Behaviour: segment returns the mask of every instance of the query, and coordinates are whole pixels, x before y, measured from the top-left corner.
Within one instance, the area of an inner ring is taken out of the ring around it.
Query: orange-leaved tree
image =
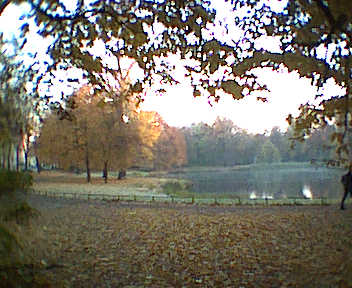
[[[50,164],[68,170],[74,168],[85,169],[87,174],[87,182],[91,181],[91,169],[102,171],[106,183],[108,179],[108,171],[113,170],[117,171],[124,170],[133,165],[137,158],[151,158],[152,148],[160,134],[160,130],[154,123],[151,116],[145,112],[138,112],[136,108],[136,100],[131,96],[127,99],[120,95],[121,101],[111,101],[110,95],[104,92],[100,93],[94,93],[90,86],[84,86],[68,99],[68,103],[71,108],[69,119],[61,119],[59,115],[52,113],[45,119],[38,142],[38,154],[43,164]],[[122,89],[120,93],[125,93]]]
[[[159,170],[162,169],[169,169],[175,167],[179,167],[187,164],[187,147],[184,134],[180,129],[168,125],[163,121],[161,121],[161,133],[159,138],[155,145],[153,150],[155,155],[153,163],[154,168]]]

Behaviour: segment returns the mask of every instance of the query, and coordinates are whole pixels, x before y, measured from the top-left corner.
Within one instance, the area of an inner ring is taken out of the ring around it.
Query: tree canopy
[[[121,72],[123,59],[128,58],[133,59],[143,71],[143,76],[132,83],[130,87],[134,92],[141,92],[145,85],[151,85],[156,78],[161,83],[174,81],[172,74],[174,64],[167,60],[169,55],[176,54],[184,64],[187,71],[185,76],[191,79],[195,97],[202,94],[217,100],[224,92],[232,95],[234,99],[240,99],[254,91],[266,89],[265,83],[257,81],[252,69],[267,67],[292,71],[298,71],[301,76],[310,78],[317,87],[317,100],[301,106],[301,112],[298,118],[288,117],[289,122],[295,127],[295,138],[303,139],[310,134],[312,128],[323,126],[332,121],[340,128],[333,136],[333,140],[339,143],[338,154],[348,162],[351,158],[349,154],[349,128],[351,124],[351,65],[352,5],[350,0],[329,1],[319,0],[296,0],[280,1],[268,1],[238,0],[224,1],[224,8],[233,11],[221,19],[219,11],[214,8],[214,1],[178,1],[109,1],[74,1],[72,5],[59,1],[24,1],[2,1],[0,13],[9,5],[30,4],[30,11],[23,16],[22,34],[23,46],[29,38],[33,19],[40,36],[50,41],[47,52],[51,59],[43,61],[38,56],[33,55],[31,70],[37,72],[36,83],[33,87],[37,88],[45,82],[52,83],[56,71],[78,68],[95,89],[108,91],[115,90],[113,86],[106,85],[107,78],[116,76],[116,71]],[[322,97],[324,86],[330,78],[345,89],[345,95],[328,98]],[[273,42],[278,44],[270,47],[267,42]],[[97,46],[100,42],[101,51],[97,52]],[[68,81],[77,81],[74,76]]]
[[[109,170],[117,171],[128,168],[136,164],[137,159],[151,159],[153,155],[153,147],[161,132],[159,127],[153,124],[156,114],[144,112],[135,113],[133,101],[127,105],[112,103],[106,94],[94,95],[89,86],[84,86],[69,98],[69,102],[75,106],[70,114],[71,119],[60,119],[60,115],[51,112],[45,119],[41,131],[40,136],[37,140],[37,154],[43,164],[52,165],[66,170],[83,169],[87,172],[87,182],[91,181],[90,170],[103,171],[106,181]]]
[[[301,140],[311,133],[312,127],[325,126],[333,121],[340,129],[334,133],[331,140],[338,142],[337,154],[345,161],[351,161],[350,127],[352,123],[351,111],[351,63],[352,47],[351,43],[352,31],[352,3],[348,1],[329,1],[317,0],[313,1],[299,0],[291,0],[280,14],[270,13],[266,7],[254,2],[250,4],[256,14],[264,16],[266,12],[270,14],[267,24],[261,26],[256,24],[258,17],[249,17],[241,24],[247,31],[251,31],[255,35],[264,35],[259,31],[264,28],[266,35],[277,38],[280,42],[280,53],[264,50],[256,51],[236,68],[242,67],[246,69],[257,67],[271,67],[275,69],[283,65],[290,71],[298,71],[301,76],[310,78],[317,87],[316,101],[301,106],[300,115],[295,119],[291,116],[287,117],[289,122],[295,127],[295,137]],[[336,96],[326,99],[323,94],[325,85],[329,79],[333,79],[336,83],[345,89],[345,96]]]

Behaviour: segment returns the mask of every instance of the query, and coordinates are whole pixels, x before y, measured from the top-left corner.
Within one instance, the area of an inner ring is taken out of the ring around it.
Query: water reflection
[[[257,197],[255,191],[252,191],[249,196],[249,197],[251,200],[256,199],[257,199]]]
[[[302,193],[304,197],[304,198],[309,199],[313,199],[313,195],[311,189],[308,185],[304,185],[302,189]]]
[[[274,196],[266,193],[264,192],[262,195],[262,199],[274,199]]]
[[[264,192],[262,193],[261,197],[258,197],[257,195],[258,193],[254,190],[249,193],[249,199],[253,200],[258,199],[274,199],[274,197],[272,194]],[[304,198],[307,199],[313,199],[313,194],[310,186],[305,184],[301,190],[302,193]],[[286,195],[281,195],[280,199],[281,198],[285,198]]]
[[[258,197],[256,191],[252,191],[249,195],[249,199],[253,200],[258,199],[274,199],[274,196],[271,194],[263,192],[261,197]]]
[[[227,196],[241,197],[249,199],[266,199],[305,198],[310,199],[323,197],[330,199],[338,199],[343,191],[339,180],[345,171],[341,169],[333,169],[324,167],[312,168],[304,164],[286,164],[284,165],[276,165],[262,167],[257,165],[252,168],[221,169],[203,170],[186,170],[182,173],[171,173],[166,176],[171,177],[188,179],[193,183],[192,192],[201,194],[202,193],[216,194],[220,193]]]

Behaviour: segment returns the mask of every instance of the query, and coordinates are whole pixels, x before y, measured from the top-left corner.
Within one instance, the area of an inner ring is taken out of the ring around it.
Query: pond
[[[192,183],[192,191],[196,194],[213,194],[254,199],[261,198],[275,199],[296,198],[319,198],[324,197],[330,199],[336,199],[341,197],[343,189],[340,180],[345,171],[340,168],[318,167],[303,163],[293,164],[281,163],[283,164],[238,166],[230,168],[210,168],[206,169],[202,168],[196,169],[192,168],[171,172],[167,177],[189,179]]]

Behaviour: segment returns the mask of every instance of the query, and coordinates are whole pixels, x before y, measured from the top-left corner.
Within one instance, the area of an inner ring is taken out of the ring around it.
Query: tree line
[[[40,135],[35,144],[35,154],[45,165],[72,171],[76,169],[86,171],[88,181],[90,181],[90,170],[101,171],[106,182],[108,177],[108,171],[124,171],[130,167],[154,170],[165,170],[185,166],[225,166],[245,165],[255,163],[261,163],[317,161],[327,161],[333,158],[336,146],[326,146],[328,138],[334,133],[334,126],[329,126],[315,130],[305,142],[292,142],[293,132],[289,129],[283,133],[278,127],[273,128],[270,132],[262,134],[251,134],[235,125],[231,120],[219,116],[212,125],[204,123],[194,124],[190,127],[177,128],[168,126],[157,112],[136,111],[132,100],[127,107],[116,106],[103,101],[99,106],[99,101],[105,98],[104,94],[97,96],[89,92],[90,88],[86,86],[73,95],[71,99],[76,107],[70,114],[73,119],[60,119],[59,114],[52,113],[44,120]]]
[[[315,130],[306,141],[302,142],[293,141],[293,132],[291,128],[283,132],[278,127],[274,127],[270,132],[262,134],[251,134],[235,125],[231,120],[224,118],[218,117],[215,122],[211,125],[204,123],[195,124],[190,127],[182,129],[187,143],[187,157],[189,166],[226,166],[243,165],[255,163],[267,163],[297,161],[299,162],[312,161],[327,161],[335,156],[335,145],[329,145],[328,139],[335,129],[331,126]]]
[[[136,99],[127,86],[121,82],[119,101],[110,101],[110,95],[105,92],[98,93],[93,90],[90,85],[85,85],[67,98],[65,110],[67,114],[62,113],[54,104],[46,115],[42,119],[39,132],[35,140],[26,144],[24,170],[28,168],[28,155],[36,159],[38,172],[42,166],[49,168],[57,168],[69,171],[86,171],[87,182],[91,182],[91,171],[101,171],[106,183],[110,171],[119,171],[119,179],[124,176],[126,170],[132,167],[153,170],[166,170],[183,166],[225,166],[245,165],[255,163],[267,163],[297,161],[327,161],[334,158],[336,146],[329,144],[329,138],[336,132],[334,126],[328,126],[314,130],[304,142],[293,142],[294,133],[291,128],[283,132],[277,126],[265,134],[251,134],[237,126],[229,119],[218,117],[213,124],[200,123],[181,128],[171,127],[166,123],[158,113],[151,111],[139,111]],[[10,138],[10,129],[6,139],[3,134],[0,159],[2,168],[12,169],[14,160],[10,147],[17,147],[21,151],[24,139],[30,139],[28,134],[19,134],[19,138]],[[16,122],[18,118],[6,117],[7,114],[1,114],[1,121],[9,120]],[[16,165],[17,169],[21,163],[17,152]],[[19,131],[13,130],[14,136]],[[13,143],[6,140],[13,139]]]

